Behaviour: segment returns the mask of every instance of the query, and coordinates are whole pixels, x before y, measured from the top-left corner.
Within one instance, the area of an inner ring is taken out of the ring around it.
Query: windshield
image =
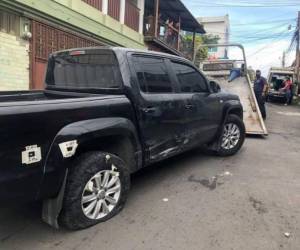
[[[102,51],[95,53],[80,51],[72,51],[70,52],[66,52],[53,56],[49,59],[46,77],[46,84],[49,86],[74,89],[75,88],[82,88],[86,89],[90,88],[97,89],[116,89],[122,86],[121,74],[120,73],[118,63],[116,58],[112,51]]]

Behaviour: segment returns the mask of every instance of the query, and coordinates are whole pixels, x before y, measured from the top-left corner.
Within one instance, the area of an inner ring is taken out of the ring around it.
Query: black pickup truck
[[[20,201],[39,200],[43,201],[42,219],[54,227],[63,226],[70,229],[82,229],[107,220],[117,214],[124,206],[130,187],[130,174],[142,168],[196,147],[202,146],[222,156],[232,155],[239,151],[245,139],[245,128],[243,122],[243,110],[238,97],[221,91],[215,82],[209,82],[203,74],[188,60],[166,54],[120,48],[99,47],[68,50],[52,54],[49,59],[45,80],[45,91],[5,92],[0,93],[0,192],[1,204],[10,199]]]

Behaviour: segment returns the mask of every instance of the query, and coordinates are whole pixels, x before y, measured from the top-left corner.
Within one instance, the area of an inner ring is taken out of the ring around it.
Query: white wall
[[[29,55],[28,51],[29,47],[29,43],[13,35],[2,32],[0,32],[0,91],[11,90],[29,90]]]
[[[203,25],[207,35],[211,35],[209,34],[220,37],[219,44],[229,43],[230,27],[229,20],[229,16],[225,16],[223,17],[208,17],[198,18],[199,22]],[[225,57],[226,53],[225,52],[226,48],[228,51],[228,48],[219,47],[216,52],[211,52],[210,55],[213,55],[219,58],[221,58]]]

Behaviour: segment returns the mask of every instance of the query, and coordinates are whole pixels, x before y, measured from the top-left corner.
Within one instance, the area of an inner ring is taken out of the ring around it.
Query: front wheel
[[[120,158],[112,154],[100,152],[90,152],[79,157],[71,170],[67,180],[62,212],[59,217],[59,224],[64,227],[73,230],[83,229],[105,221],[113,217],[123,208],[129,191],[130,183],[130,177],[128,169]]]
[[[224,125],[222,135],[220,139],[220,146],[218,151],[218,155],[223,156],[230,156],[235,154],[239,151],[243,144],[245,139],[245,126],[243,122],[238,116],[234,115],[229,115]]]

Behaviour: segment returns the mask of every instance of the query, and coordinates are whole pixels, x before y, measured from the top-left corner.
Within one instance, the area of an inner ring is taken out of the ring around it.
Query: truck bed
[[[7,102],[23,102],[42,101],[60,99],[78,98],[81,97],[95,96],[88,93],[84,93],[64,92],[46,90],[44,91],[12,91],[0,92],[0,103]]]

